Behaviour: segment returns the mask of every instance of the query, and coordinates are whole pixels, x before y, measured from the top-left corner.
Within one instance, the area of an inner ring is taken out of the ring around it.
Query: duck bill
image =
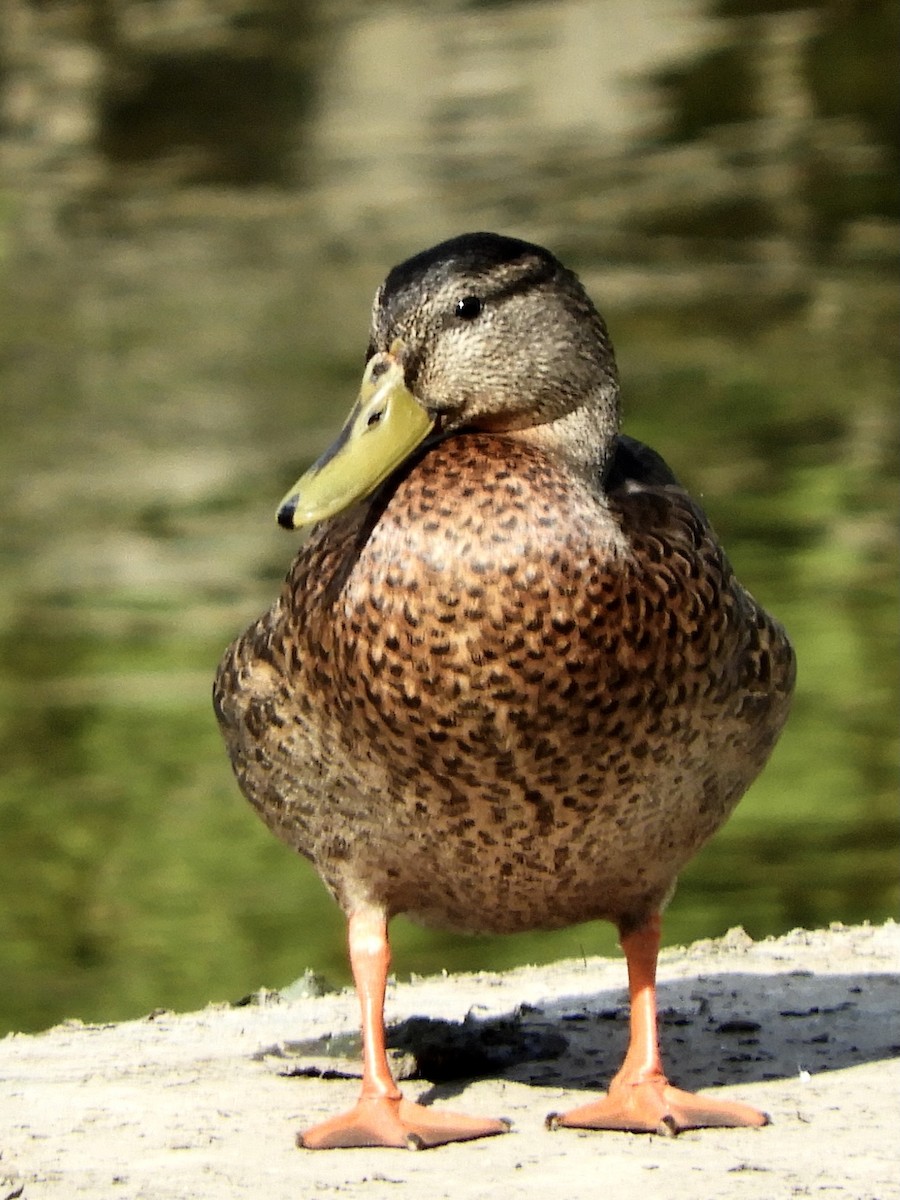
[[[277,510],[277,522],[286,529],[302,528],[330,517],[370,495],[416,448],[432,429],[434,421],[407,388],[400,359],[401,345],[395,342],[390,351],[374,355],[367,364],[358,398],[338,438],[285,495]]]

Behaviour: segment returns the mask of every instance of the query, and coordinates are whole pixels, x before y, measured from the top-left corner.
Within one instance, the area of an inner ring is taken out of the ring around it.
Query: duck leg
[[[709,1127],[761,1126],[768,1123],[767,1115],[747,1105],[712,1099],[675,1088],[668,1082],[662,1067],[658,1041],[656,995],[656,969],[660,938],[660,916],[656,912],[644,926],[620,939],[628,969],[630,1004],[630,1041],[623,1064],[611,1082],[607,1095],[563,1114],[551,1114],[547,1120],[548,1128],[561,1127],[653,1132],[672,1135],[687,1129]]]
[[[509,1127],[503,1120],[468,1117],[426,1107],[404,1099],[394,1080],[387,1060],[383,1011],[390,954],[386,919],[382,913],[366,909],[352,914],[349,919],[350,960],[361,1008],[362,1026],[363,1078],[360,1097],[353,1108],[298,1135],[298,1146],[311,1149],[319,1149],[379,1146],[419,1149],[507,1132]]]

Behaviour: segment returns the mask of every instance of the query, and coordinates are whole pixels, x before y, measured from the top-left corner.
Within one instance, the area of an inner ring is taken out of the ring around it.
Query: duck
[[[272,606],[227,649],[216,674],[213,704],[239,787],[271,831],[311,862],[347,919],[350,964],[362,1015],[362,1087],[355,1106],[299,1133],[298,1144],[309,1149],[378,1146],[421,1148],[507,1133],[510,1122],[415,1103],[395,1083],[386,1054],[384,1004],[390,963],[389,922],[397,913],[442,929],[494,934],[553,929],[596,919],[615,925],[626,962],[630,1005],[628,1052],[604,1094],[547,1120],[548,1127],[671,1133],[702,1127],[762,1126],[769,1118],[748,1105],[679,1089],[664,1074],[658,1033],[656,975],[663,912],[682,868],[720,827],[764,766],[788,716],[795,675],[795,657],[787,634],[738,581],[706,517],[656,450],[621,432],[618,371],[607,327],[576,274],[543,247],[494,232],[456,235],[392,268],[375,294],[361,390],[336,440],[287,493],[276,511],[282,528],[308,531]]]

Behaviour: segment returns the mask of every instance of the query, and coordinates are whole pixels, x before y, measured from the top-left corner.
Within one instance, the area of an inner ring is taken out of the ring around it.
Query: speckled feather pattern
[[[463,432],[431,446],[373,499],[315,528],[297,556],[275,605],[225,653],[214,688],[217,713],[240,786],[271,829],[313,863],[345,911],[369,903],[440,926],[491,933],[550,928],[594,918],[609,918],[627,933],[664,902],[680,869],[724,821],[764,764],[787,716],[795,666],[787,637],[738,583],[702,512],[679,486],[623,469],[610,471],[611,486],[592,488],[535,448],[508,436]]]

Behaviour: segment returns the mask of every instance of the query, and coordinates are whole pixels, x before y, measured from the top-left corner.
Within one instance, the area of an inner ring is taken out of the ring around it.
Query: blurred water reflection
[[[293,552],[271,520],[274,501],[331,436],[357,384],[372,291],[392,262],[455,231],[488,227],[545,242],[582,273],[610,324],[619,354],[629,431],[656,444],[705,503],[743,578],[791,630],[802,662],[797,710],[770,768],[724,832],[685,874],[666,929],[670,941],[716,933],[740,921],[755,935],[836,920],[883,919],[896,903],[894,800],[895,723],[896,183],[895,6],[669,0],[308,6],[289,27],[247,0],[243,21],[210,0],[205,23],[192,26],[181,6],[123,5],[109,38],[38,13],[15,27],[3,61],[10,166],[0,196],[4,235],[0,492],[3,497],[0,692],[2,867],[0,1024],[30,1029],[67,1015],[119,1017],[162,1005],[187,1006],[287,981],[310,965],[344,979],[342,923],[308,869],[272,840],[237,796],[208,706],[209,681],[222,646],[268,602]],[[541,938],[451,940],[404,927],[397,940],[399,970],[488,965],[612,948],[612,932],[581,929]]]

